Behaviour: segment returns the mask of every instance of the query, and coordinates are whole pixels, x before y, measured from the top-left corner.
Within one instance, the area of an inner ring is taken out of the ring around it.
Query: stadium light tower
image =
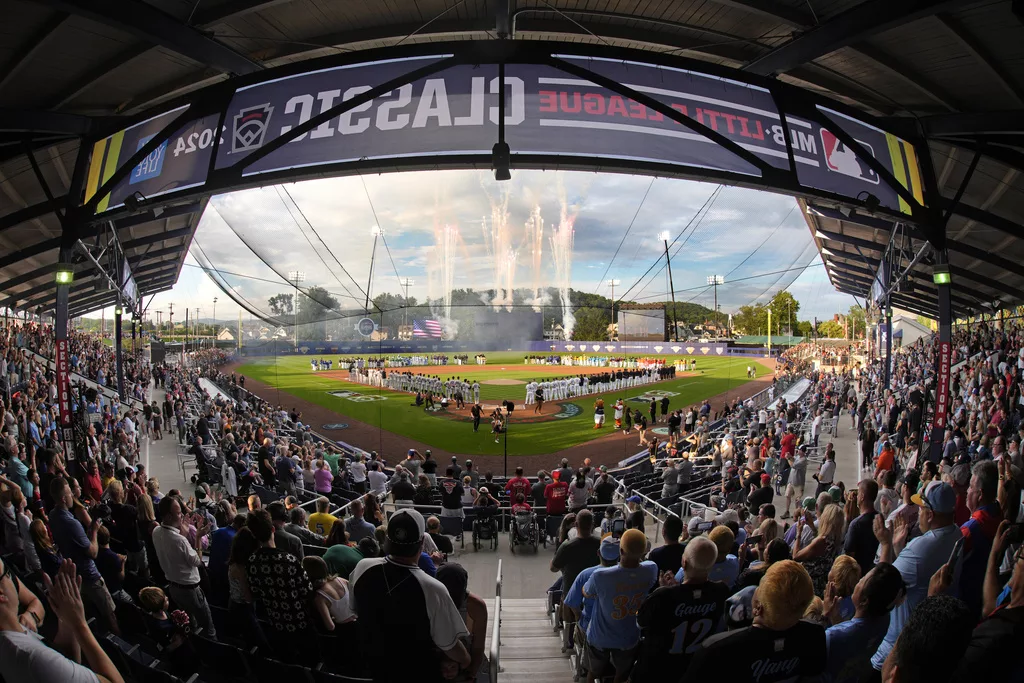
[[[216,345],[217,326],[216,311],[216,304],[219,298],[215,296],[213,299],[213,327],[214,345]]]
[[[611,289],[611,313],[613,329],[618,329],[614,326],[616,325],[615,310],[615,301],[614,290],[616,286],[621,284],[621,279],[608,279],[607,282]]]
[[[665,254],[667,265],[672,305],[672,314],[670,317],[670,322],[672,331],[671,340],[678,341],[677,335],[678,331],[676,320],[676,303],[674,293],[674,288],[669,251],[669,245],[668,241],[670,237],[670,232],[666,230],[659,233],[658,238],[663,241],[665,248]]]
[[[717,288],[720,285],[724,284],[724,277],[719,275],[712,275],[707,277],[707,284],[714,288],[714,307],[716,331],[717,334],[719,328],[718,315]]]
[[[297,349],[297,322],[298,300],[299,284],[305,280],[305,272],[296,270],[288,273],[289,282],[294,286],[294,297],[292,306],[293,310],[293,344]]]
[[[407,312],[409,304],[408,302],[409,298],[409,287],[415,284],[415,281],[407,277],[405,278],[401,278],[399,282],[400,286],[404,288],[405,298],[403,302],[403,326],[407,326],[408,322],[407,317]]]
[[[373,244],[371,254],[371,260],[369,270],[368,282],[366,290],[365,311],[369,314],[369,305],[375,257],[375,252],[378,239],[384,235],[383,229],[378,225],[376,224],[371,227],[371,233],[373,236]]]

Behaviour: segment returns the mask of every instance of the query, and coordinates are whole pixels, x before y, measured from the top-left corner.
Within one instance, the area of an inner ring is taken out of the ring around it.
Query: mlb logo
[[[252,150],[262,146],[273,109],[271,104],[267,103],[240,110],[233,120],[233,130],[231,152],[239,152]]]
[[[830,171],[875,184],[879,183],[879,176],[851,150],[845,145],[833,134],[822,127],[820,134],[827,167]],[[860,145],[874,157],[873,147],[863,141],[857,140]]]

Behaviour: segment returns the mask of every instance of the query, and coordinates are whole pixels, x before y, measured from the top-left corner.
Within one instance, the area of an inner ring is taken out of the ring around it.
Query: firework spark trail
[[[569,207],[563,196],[561,204],[560,218],[558,226],[552,229],[550,238],[555,271],[555,285],[558,290],[563,312],[563,329],[566,340],[570,340],[575,323],[569,292],[571,281],[572,259],[574,243],[574,224],[578,211],[578,207]]]
[[[490,220],[485,215],[482,225],[484,240],[492,266],[492,283],[494,294],[491,304],[496,312],[504,305],[510,311],[514,302],[513,299],[516,253],[511,244],[508,207],[509,192],[504,189],[497,200],[489,196],[491,207]]]
[[[539,312],[541,308],[541,289],[542,275],[541,271],[544,240],[544,224],[539,205],[536,204],[525,224],[528,244],[531,250],[532,262],[533,294],[532,304],[535,311]]]

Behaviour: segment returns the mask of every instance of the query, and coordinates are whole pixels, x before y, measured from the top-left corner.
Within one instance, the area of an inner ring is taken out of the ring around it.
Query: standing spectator
[[[567,593],[577,575],[584,569],[597,564],[600,539],[594,537],[592,533],[593,525],[593,514],[588,510],[584,509],[577,514],[575,520],[576,538],[562,543],[558,548],[550,564],[551,572],[562,572],[562,587],[563,595]]]
[[[866,576],[874,565],[879,543],[874,532],[874,521],[878,513],[873,503],[878,493],[878,485],[873,479],[865,478],[860,481],[856,494],[858,516],[851,520],[845,537],[844,552],[856,559],[861,569],[862,576]]]
[[[350,587],[366,659],[377,680],[395,682],[416,680],[426,683],[441,683],[443,658],[451,659],[462,670],[470,665],[472,658],[461,640],[470,635],[445,586],[427,575],[418,566],[423,543],[424,523],[422,516],[414,509],[400,509],[391,518],[387,527],[387,557],[364,559],[357,566],[350,579]],[[404,634],[401,657],[379,644],[394,637],[395,632]]]
[[[115,539],[127,556],[128,567],[143,577],[148,577],[149,571],[149,563],[138,522],[138,512],[135,506],[126,504],[124,488],[120,481],[115,480],[108,485],[107,492],[111,514],[111,535]]]
[[[631,676],[632,683],[656,683],[661,681],[676,680],[686,671],[691,656],[705,639],[718,631],[724,614],[726,599],[731,591],[725,584],[708,580],[708,574],[717,560],[718,550],[714,543],[705,537],[699,536],[687,543],[681,562],[686,577],[683,583],[677,583],[669,572],[662,572],[661,586],[644,600],[637,615],[637,622],[644,635],[636,667]]]
[[[945,683],[953,679],[956,668],[952,664],[959,661],[964,653],[976,620],[961,600],[948,596],[940,595],[924,599],[909,615],[904,628],[885,659],[881,671],[882,683],[909,683],[913,681],[927,681],[931,683]],[[970,671],[971,678],[976,677],[976,672]],[[1010,653],[1000,653],[1005,657]]]
[[[363,455],[359,455],[349,466],[349,470],[351,475],[352,485],[354,491],[361,494],[367,492],[367,469],[365,464]]]
[[[92,605],[103,617],[112,632],[119,633],[116,619],[114,602],[94,561],[99,549],[97,538],[100,520],[93,520],[86,531],[70,510],[75,503],[70,486],[64,478],[56,478],[51,483],[51,495],[54,501],[54,507],[50,514],[50,527],[53,539],[64,558],[72,561],[82,582],[79,591],[82,597]]]
[[[927,597],[929,581],[938,569],[947,561],[956,542],[962,535],[953,521],[955,505],[955,491],[945,482],[931,481],[920,493],[911,497],[919,509],[919,525],[922,535],[907,542],[908,526],[898,518],[892,531],[887,530],[880,517],[875,518],[874,531],[881,545],[881,562],[890,562],[900,571],[907,589],[906,599],[894,608],[890,616],[889,628],[885,638],[872,659],[872,666],[879,672],[915,607]]]
[[[296,487],[299,476],[298,470],[294,460],[285,451],[278,455],[275,462],[275,467],[277,479],[277,491],[284,495],[295,495]]]
[[[110,549],[110,532],[105,526],[100,525],[97,534],[98,553],[95,562],[98,570],[103,578],[108,590],[115,601],[115,605],[119,603],[131,604],[132,600],[128,594],[123,588],[126,556],[116,553]]]
[[[386,473],[382,471],[381,464],[377,461],[371,462],[370,471],[367,475],[371,493],[378,496],[385,494],[387,491],[387,486],[389,479]]]
[[[853,618],[827,628],[825,634],[828,653],[827,672],[833,683],[856,683],[866,679],[872,674],[870,659],[881,643],[888,628],[890,610],[905,593],[906,588],[901,575],[890,563],[879,563],[856,584],[851,597],[855,610]],[[839,611],[839,600],[835,595],[834,583],[829,585],[824,605],[826,615]]]
[[[351,573],[364,557],[358,548],[349,545],[349,538],[343,524],[336,524],[326,541],[327,549],[323,557],[331,573],[344,579],[348,579]]]
[[[807,526],[814,530],[814,521],[808,521],[809,514],[802,515],[797,523],[798,527],[793,546],[793,559],[804,564],[814,583],[815,594],[819,597],[824,597],[828,576],[836,557],[842,551],[843,529],[844,524],[842,508],[834,504],[828,504],[817,521],[816,535],[809,543],[803,545],[803,527]]]
[[[569,464],[569,460],[566,458],[562,458],[560,468],[556,471],[558,474],[557,480],[567,484],[573,479],[575,472],[573,468]]]
[[[589,498],[593,492],[593,486],[591,481],[586,477],[582,471],[577,471],[575,480],[569,487],[570,510],[577,511],[585,508]]]
[[[515,471],[515,476],[508,481],[504,490],[509,493],[510,497],[513,501],[517,499],[517,495],[522,494],[526,498],[530,497],[531,486],[528,479],[523,476],[524,471],[522,467],[517,467]]]
[[[832,443],[829,443],[823,460],[815,477],[817,484],[815,493],[815,497],[828,490],[832,486],[836,472],[835,453],[832,447]],[[820,421],[820,412],[818,418]]]
[[[677,568],[681,567],[685,548],[679,541],[683,528],[683,521],[675,515],[669,515],[663,524],[662,531],[663,545],[651,551],[649,559],[657,565],[660,573],[669,572],[674,575]]]
[[[351,596],[348,582],[342,578],[331,575],[323,558],[314,556],[303,559],[302,565],[310,579],[314,593],[312,609],[319,621],[322,628],[327,631],[334,631],[337,625],[352,622],[356,617],[351,605]]]
[[[321,536],[325,537],[329,535],[334,524],[339,521],[335,516],[329,513],[330,505],[330,501],[325,497],[319,497],[316,502],[316,511],[309,518],[309,530]]]
[[[791,454],[788,458],[784,456],[790,467],[788,481],[786,489],[786,508],[782,516],[783,519],[789,519],[791,506],[794,501],[797,507],[793,511],[794,516],[798,515],[805,486],[807,466],[807,459],[803,447],[796,452]],[[791,431],[785,436],[793,436]]]
[[[607,474],[607,466],[602,465],[600,469],[601,474],[596,478],[594,486],[594,493],[597,503],[601,505],[606,505],[611,504],[617,486],[614,480]]]
[[[803,614],[813,598],[813,583],[803,566],[793,560],[784,560],[771,564],[755,591],[752,601],[753,625],[712,636],[704,640],[695,652],[683,679],[685,683],[715,680],[753,680],[759,683],[771,683],[818,676],[824,671],[826,662],[826,644],[824,630],[818,625],[802,621]]]
[[[211,534],[209,548],[208,572],[213,590],[213,595],[222,595],[226,593],[229,586],[228,574],[230,554],[234,538],[237,533],[245,524],[245,516],[235,514],[230,523],[220,527]]]
[[[441,498],[442,507],[441,514],[442,517],[453,517],[464,518],[465,514],[462,501],[465,491],[461,482],[455,475],[455,471],[453,467],[447,467],[446,478],[440,482]]]
[[[470,633],[466,646],[470,653],[470,664],[466,670],[466,677],[470,679],[480,675],[488,643],[486,626],[488,619],[487,606],[483,599],[468,590],[468,573],[459,563],[448,563],[438,569],[436,578],[445,586],[456,608],[463,617],[466,627]]]
[[[192,521],[196,530],[192,545],[181,531],[186,524],[179,501],[173,495],[160,500],[159,511],[161,524],[153,532],[153,542],[157,558],[169,584],[168,592],[178,606],[188,613],[193,623],[200,627],[212,639],[216,639],[216,631],[206,597],[201,586],[199,567],[203,565],[202,554],[202,542],[210,527],[205,519],[195,517]]]
[[[283,502],[275,501],[267,506],[267,510],[271,517],[272,522],[275,528],[274,535],[275,547],[292,554],[301,561],[304,557],[304,553],[301,540],[296,536],[284,529],[289,519],[288,513]]]
[[[355,499],[349,506],[350,517],[345,522],[345,526],[350,542],[357,543],[364,538],[373,536],[375,527],[364,519],[364,513],[363,504],[361,499]]]
[[[550,515],[561,515],[566,513],[568,509],[567,505],[569,490],[568,482],[562,481],[560,477],[546,486],[544,492],[546,512]],[[559,474],[562,470],[558,470],[555,474]]]
[[[997,497],[1000,476],[997,464],[990,460],[977,462],[973,467],[966,502],[971,514],[970,519],[960,527],[965,540],[958,595],[967,605],[974,617],[982,618],[982,589],[990,551],[1003,515]]]
[[[583,589],[583,597],[595,599],[595,610],[587,628],[588,683],[592,683],[613,673],[615,683],[623,683],[628,679],[634,663],[640,639],[640,630],[635,616],[650,591],[658,582],[658,568],[653,562],[642,560],[647,548],[647,538],[638,529],[628,529],[620,539],[620,561],[618,565],[594,572]]]
[[[275,527],[267,510],[258,510],[248,515],[246,525],[260,545],[248,561],[247,570],[248,583],[255,599],[259,602],[279,637],[284,636],[290,645],[301,646],[300,638],[307,633],[309,625],[307,617],[306,604],[312,589],[309,579],[298,558],[285,550],[276,548],[274,535]]]
[[[97,641],[85,618],[84,607],[73,562],[65,560],[52,583],[46,578],[48,604],[59,622],[53,644],[59,649],[50,649],[35,632],[42,619],[42,606],[28,588],[16,580],[6,562],[0,562],[0,674],[7,683],[49,682],[76,683],[123,683],[123,678]],[[82,655],[93,670],[85,668],[78,661]],[[19,615],[23,603],[27,610]]]

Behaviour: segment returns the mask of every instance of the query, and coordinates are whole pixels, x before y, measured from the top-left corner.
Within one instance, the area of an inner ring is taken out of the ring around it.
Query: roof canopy
[[[205,87],[272,68],[318,57],[437,41],[541,40],[637,50],[692,58],[749,75],[772,77],[878,117],[909,139],[926,139],[931,156],[920,161],[928,195],[941,197],[950,218],[944,228],[953,279],[955,312],[969,313],[1024,301],[1024,242],[1024,73],[1024,22],[1020,0],[965,2],[914,0],[684,0],[666,3],[617,3],[610,0],[406,0],[322,3],[311,0],[152,0],[12,0],[6,4],[0,60],[0,301],[19,308],[52,307],[65,197],[85,147],[126,119]],[[151,294],[174,285],[205,203],[202,196],[188,201],[117,218],[112,224],[142,293]],[[891,237],[892,221],[845,210],[839,203],[811,201],[804,206],[836,288],[864,296]],[[110,305],[116,296],[89,261],[81,261],[72,291],[72,315]],[[934,317],[937,308],[927,258],[910,268],[911,285],[894,296],[894,305]],[[909,228],[904,248],[913,252],[926,239],[937,240],[937,225]],[[83,241],[103,235],[97,227]]]

